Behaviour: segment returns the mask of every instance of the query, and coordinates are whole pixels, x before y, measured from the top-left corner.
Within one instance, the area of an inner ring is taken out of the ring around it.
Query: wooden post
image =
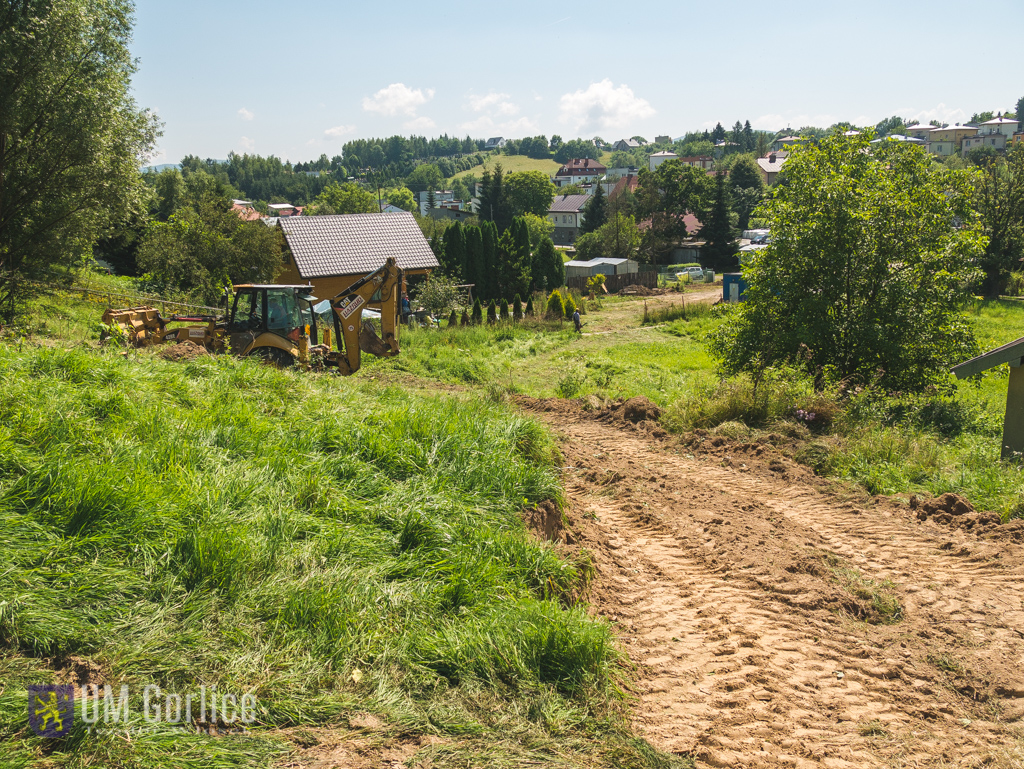
[[[1024,454],[1024,367],[1021,359],[1010,361],[1010,370],[1001,454],[1004,459],[1010,458],[1015,454]]]

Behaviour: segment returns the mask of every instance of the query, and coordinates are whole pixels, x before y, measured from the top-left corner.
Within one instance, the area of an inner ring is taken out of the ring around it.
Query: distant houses
[[[549,209],[548,218],[555,226],[551,238],[556,245],[569,245],[575,242],[584,218],[584,207],[591,197],[586,194],[565,194],[556,196]]]
[[[561,166],[556,173],[552,180],[556,187],[560,187],[572,184],[590,183],[599,180],[606,173],[607,167],[595,160],[587,158],[581,159],[572,159]]]

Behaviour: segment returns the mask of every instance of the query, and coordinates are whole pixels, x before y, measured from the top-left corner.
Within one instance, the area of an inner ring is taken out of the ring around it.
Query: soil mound
[[[652,290],[642,285],[626,285],[618,291],[618,295],[623,296],[649,296],[653,295]]]
[[[634,423],[638,423],[642,421],[649,421],[656,422],[660,419],[662,412],[661,408],[645,397],[639,396],[628,400],[617,410],[623,420]]]
[[[1003,524],[998,513],[975,511],[971,503],[959,495],[952,493],[947,493],[936,498],[923,500],[914,495],[909,500],[911,510],[915,511],[916,518],[921,521],[930,521],[956,529],[968,530],[978,534],[991,535],[998,539],[1009,539],[1017,542],[1024,541],[1024,521],[1013,520]]]
[[[189,340],[183,341],[161,349],[158,354],[162,358],[177,362],[193,360],[209,354],[205,347]]]

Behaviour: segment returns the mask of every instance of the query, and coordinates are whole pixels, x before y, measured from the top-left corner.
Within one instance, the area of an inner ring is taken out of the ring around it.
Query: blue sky
[[[1024,26],[1024,3],[1017,1],[902,3],[862,0],[858,3],[650,2],[558,2],[472,3],[461,0],[340,3],[316,1],[226,3],[221,0],[140,1],[132,50],[140,64],[133,84],[138,105],[154,109],[165,124],[153,163],[176,162],[187,154],[224,159],[229,151],[275,155],[295,162],[339,154],[346,139],[400,134],[519,137],[528,135],[601,136],[608,141],[639,134],[649,139],[749,119],[755,128],[771,130],[846,121],[868,125],[890,115],[955,122],[983,110],[1012,110],[1024,91],[1015,52]]]

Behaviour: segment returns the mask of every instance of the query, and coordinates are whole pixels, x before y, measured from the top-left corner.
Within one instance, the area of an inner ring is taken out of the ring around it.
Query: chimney
[[[769,159],[770,163],[774,164],[776,162],[777,156],[775,153],[771,153],[773,154],[770,154]]]

